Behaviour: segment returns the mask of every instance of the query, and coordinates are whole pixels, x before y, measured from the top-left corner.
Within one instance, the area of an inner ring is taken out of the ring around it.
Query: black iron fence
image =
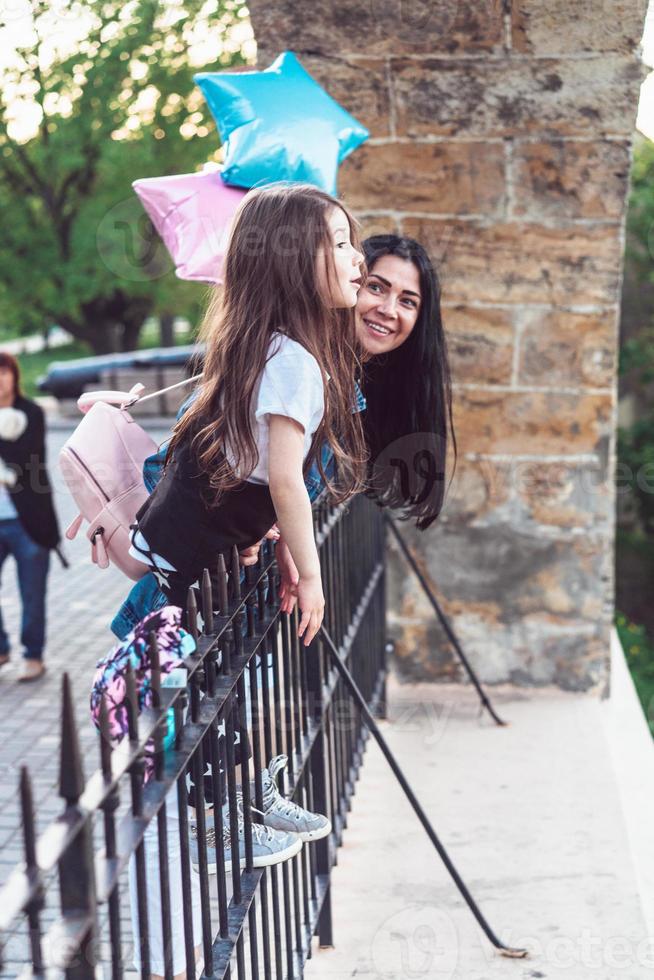
[[[70,678],[64,676],[59,791],[66,805],[61,816],[37,836],[28,771],[22,770],[19,787],[26,858],[0,893],[0,935],[4,952],[2,975],[80,978],[173,975],[288,980],[301,977],[315,937],[320,945],[332,945],[330,874],[344,830],[367,736],[359,711],[318,639],[306,649],[297,638],[297,617],[279,614],[273,545],[265,543],[257,565],[241,572],[237,555],[221,556],[215,575],[205,574],[199,601],[189,596],[188,627],[197,636],[197,652],[187,659],[188,683],[180,690],[161,686],[155,640],[151,640],[153,706],[139,713],[133,675],[127,677],[129,736],[112,748],[104,705],[101,712],[100,769],[86,782],[80,755]],[[317,505],[314,515],[326,600],[325,626],[372,710],[382,713],[385,701],[384,533],[380,511],[362,496],[346,506]],[[331,821],[331,832],[278,865],[256,866],[257,811],[264,808],[262,769],[279,754],[288,758],[284,796]],[[174,742],[163,748],[171,709],[175,717]]]

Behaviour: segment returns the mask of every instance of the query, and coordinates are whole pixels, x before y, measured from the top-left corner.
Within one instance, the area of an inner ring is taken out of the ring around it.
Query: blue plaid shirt
[[[141,579],[135,583],[111,623],[111,631],[121,640],[150,612],[162,607],[167,603],[166,596],[159,588],[153,573],[148,573]],[[146,459],[143,468],[143,478],[147,491],[151,494],[162,476],[168,443],[165,443],[158,451]],[[315,460],[305,478],[305,485],[312,505],[325,490],[325,484],[320,474],[318,464]],[[334,475],[335,470],[333,452],[329,444],[324,444],[321,449],[321,459],[324,473],[330,480]],[[355,403],[351,411],[358,413],[366,409],[366,400],[359,386],[355,381]],[[196,395],[195,391],[184,402],[177,413],[177,421],[191,405]]]

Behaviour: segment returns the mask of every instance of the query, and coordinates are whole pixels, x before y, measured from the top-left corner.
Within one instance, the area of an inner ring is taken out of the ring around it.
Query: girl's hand
[[[280,575],[279,595],[281,612],[289,614],[293,612],[297,601],[297,588],[299,581],[299,574],[286,543],[282,540],[278,540],[275,555]]]
[[[262,541],[239,551],[239,563],[243,566],[250,566],[257,563]],[[277,524],[272,527],[264,537],[267,539],[278,541],[280,534]]]
[[[323,621],[325,603],[320,575],[301,578],[297,587],[297,595],[301,612],[301,618],[298,633],[299,638],[304,637],[304,645],[308,646],[316,635]]]
[[[271,414],[269,418],[269,482],[270,492],[283,541],[287,544],[299,574],[299,582],[296,587],[301,613],[301,618],[298,635],[303,638],[305,647],[313,640],[322,622],[324,611],[324,600],[320,570],[320,562],[315,539],[311,504],[303,478],[304,429],[301,423],[286,416]]]
[[[240,565],[245,567],[257,564],[260,547],[260,543],[259,543],[244,549],[239,552],[239,561]]]

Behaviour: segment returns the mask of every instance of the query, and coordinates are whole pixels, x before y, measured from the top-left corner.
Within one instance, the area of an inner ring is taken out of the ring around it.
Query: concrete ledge
[[[611,695],[604,703],[603,721],[623,813],[626,831],[639,888],[644,917],[649,935],[654,936],[654,742],[644,714],[616,631],[613,630],[611,646]]]
[[[647,749],[635,704],[620,693],[617,674],[612,704],[591,696],[548,688],[533,690],[503,686],[490,688],[491,701],[510,726],[498,727],[480,712],[474,689],[466,685],[401,685],[392,677],[389,683],[390,719],[382,724],[384,732],[450,856],[495,933],[504,944],[529,948],[529,959],[506,959],[495,951],[472,916],[398,786],[376,744],[371,739],[333,878],[332,897],[335,949],[316,950],[306,969],[305,979],[363,977],[394,980],[478,980],[543,977],[576,980],[644,980],[654,968],[654,937],[648,930],[647,876],[637,870],[648,857],[642,839],[652,825],[643,811],[641,832],[630,827],[636,808],[622,803],[632,792],[628,780],[652,783],[652,767],[644,767]],[[633,725],[639,748],[627,742],[626,728]]]

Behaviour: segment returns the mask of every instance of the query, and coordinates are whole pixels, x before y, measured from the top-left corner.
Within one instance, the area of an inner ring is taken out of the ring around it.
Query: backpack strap
[[[135,394],[133,389],[128,394],[129,400],[122,403],[120,408],[128,408],[137,402],[143,402],[192,383],[202,378],[203,374],[200,373],[189,378],[183,380],[165,388],[141,397],[140,392]],[[140,390],[144,390],[142,385]]]
[[[142,392],[146,389],[142,383],[135,384],[130,391],[103,390],[83,393],[77,400],[77,405],[81,412],[86,413],[97,402],[116,405],[123,409],[128,408],[140,401],[145,401],[194,382],[202,377],[201,373],[170,386],[141,397]]]
[[[86,414],[95,403],[100,402],[107,404],[120,405],[128,399],[132,398],[139,397],[141,392],[145,390],[145,386],[141,383],[137,383],[127,392],[115,390],[105,390],[85,392],[78,398],[77,405],[81,412]]]

